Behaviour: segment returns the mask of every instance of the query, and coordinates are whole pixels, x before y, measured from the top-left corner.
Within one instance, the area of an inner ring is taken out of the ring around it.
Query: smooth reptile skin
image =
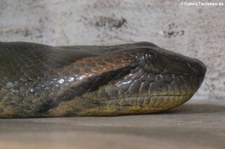
[[[69,116],[95,116],[100,115],[102,116],[151,113],[164,111],[180,105],[190,99],[200,86],[204,78],[206,67],[203,63],[195,59],[190,58],[162,49],[151,43],[143,42],[139,43],[109,46],[78,46],[56,47],[33,43],[15,42],[0,42],[0,118],[28,117],[46,117]]]

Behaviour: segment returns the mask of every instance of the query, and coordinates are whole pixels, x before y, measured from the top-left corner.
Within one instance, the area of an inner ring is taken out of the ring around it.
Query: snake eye
[[[146,61],[151,62],[156,58],[156,53],[152,52],[148,52],[147,54],[146,52],[144,56]]]

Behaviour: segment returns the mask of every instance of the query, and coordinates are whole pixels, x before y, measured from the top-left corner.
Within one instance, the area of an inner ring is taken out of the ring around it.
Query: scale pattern
[[[162,49],[151,43],[146,42],[111,46],[78,46],[56,47],[34,43],[14,42],[0,42],[0,118],[28,117],[45,117],[68,116],[83,116],[136,114],[151,113],[165,111],[180,105],[190,99],[200,86],[204,78],[206,67],[203,63],[195,59],[190,58]]]

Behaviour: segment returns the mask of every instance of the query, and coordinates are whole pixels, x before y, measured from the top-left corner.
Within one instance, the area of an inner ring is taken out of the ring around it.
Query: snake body
[[[70,116],[95,116],[100,115],[102,116],[151,113],[164,111],[178,106],[190,99],[200,86],[204,78],[206,67],[203,63],[196,59],[191,58],[165,50],[151,43],[144,42],[111,46],[75,46],[55,47],[36,43],[16,42],[0,42],[0,118],[31,117],[47,117]]]

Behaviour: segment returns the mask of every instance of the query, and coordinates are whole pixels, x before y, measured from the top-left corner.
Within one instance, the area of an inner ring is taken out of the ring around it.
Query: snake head
[[[110,109],[116,113],[144,113],[164,111],[182,104],[192,97],[194,93],[198,90],[204,78],[206,67],[203,63],[196,59],[190,58],[161,48],[151,43],[135,43],[137,44],[123,45],[119,48],[110,54],[112,59],[111,63],[121,65],[120,69],[114,72],[114,76],[105,84],[97,89],[91,96],[98,100],[102,100],[106,103],[112,103],[107,107],[115,107]],[[119,60],[117,56],[121,57]]]
[[[186,92],[190,91],[195,92],[200,86],[204,78],[206,70],[206,68],[205,64],[198,60],[193,58],[187,57],[183,55],[154,46],[154,47],[150,46],[149,48],[143,49],[138,53],[137,54],[136,58],[139,64],[138,69],[144,73],[147,73],[148,75],[155,76],[154,78],[155,82],[159,81],[163,81],[165,85],[170,82],[178,82],[174,84],[178,89],[177,88],[177,92]],[[186,90],[182,89],[186,84]]]

